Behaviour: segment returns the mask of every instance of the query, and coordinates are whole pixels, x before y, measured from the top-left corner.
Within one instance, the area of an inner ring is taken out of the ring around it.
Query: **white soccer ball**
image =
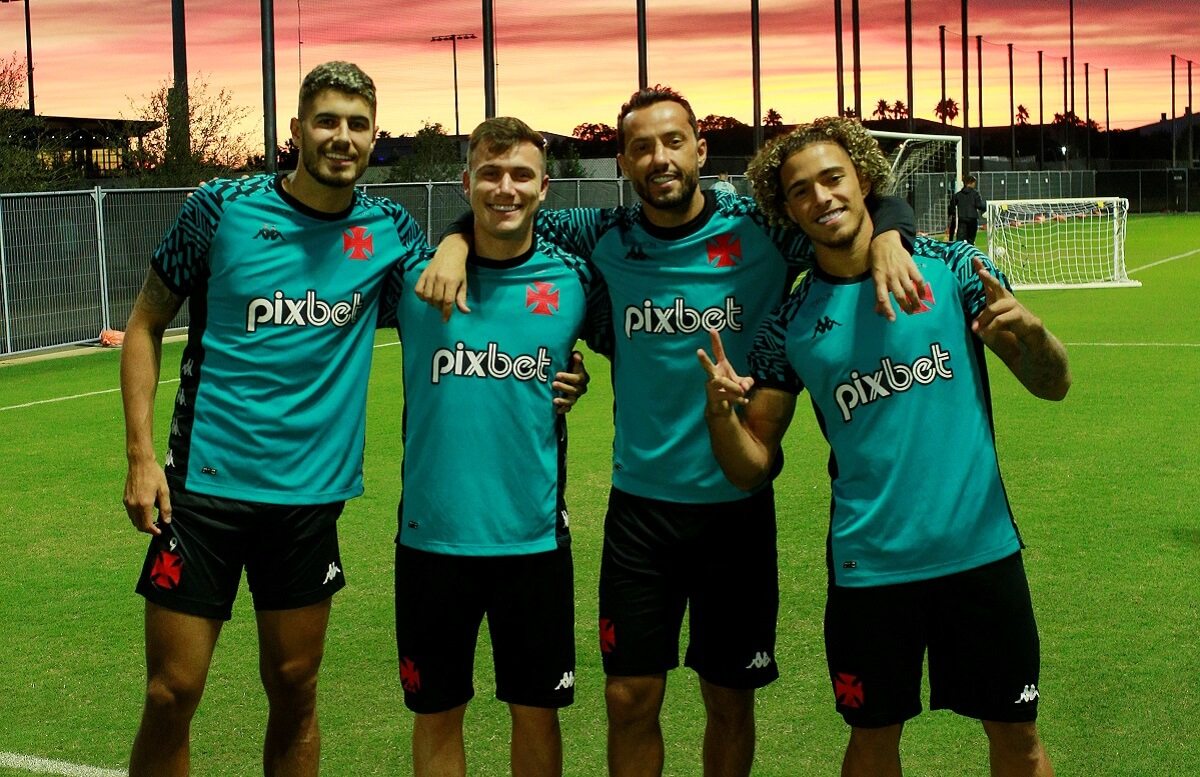
[[[1000,260],[1004,259],[1007,255],[1007,249],[1003,246],[996,246],[992,251],[992,258],[995,259]]]

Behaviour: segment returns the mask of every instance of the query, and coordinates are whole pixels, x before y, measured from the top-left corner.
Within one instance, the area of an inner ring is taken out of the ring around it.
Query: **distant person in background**
[[[715,191],[721,191],[736,195],[738,192],[734,184],[729,181],[728,173],[721,171],[718,175],[718,180],[712,184],[711,189]]]
[[[952,196],[948,208],[949,222],[947,232],[947,239],[965,241],[973,245],[977,235],[980,217],[986,212],[986,202],[977,190],[977,178],[970,173],[963,177],[964,186]]]

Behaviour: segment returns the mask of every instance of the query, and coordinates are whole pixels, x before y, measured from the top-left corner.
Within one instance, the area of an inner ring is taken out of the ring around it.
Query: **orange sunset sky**
[[[465,133],[484,117],[481,3],[477,0],[343,0],[333,3],[310,0],[275,0],[277,107],[282,142],[301,74],[326,59],[349,59],[363,66],[379,85],[379,127],[395,134],[411,133],[430,120],[454,129],[451,44],[429,42],[432,35],[473,32],[481,39],[458,44],[460,123]],[[495,0],[498,113],[520,116],[539,129],[568,134],[581,121],[613,123],[619,105],[637,85],[635,0]],[[52,115],[134,117],[143,97],[172,74],[171,0],[90,1],[30,0],[37,113]],[[1188,102],[1187,59],[1200,61],[1200,16],[1192,0],[1075,0],[1075,111],[1085,115],[1084,62],[1090,63],[1091,117],[1104,126],[1104,68],[1109,68],[1111,125],[1115,128],[1139,127],[1172,112],[1170,54],[1178,54],[1175,109],[1181,116]],[[687,95],[700,115],[716,112],[752,122],[749,0],[648,0],[649,80],[672,85]],[[1015,45],[1016,98],[1038,122],[1037,50],[1045,51],[1045,120],[1063,108],[1063,57],[1068,55],[1068,0],[971,0],[969,9],[971,124],[977,124],[974,35],[983,34],[985,124],[1009,123],[1007,43]],[[762,106],[778,110],[788,124],[836,112],[833,0],[761,0]],[[188,75],[201,75],[213,89],[227,87],[251,112],[246,129],[257,143],[262,133],[262,67],[258,0],[187,0]],[[861,0],[864,114],[870,115],[879,99],[906,101],[903,0]],[[914,0],[915,116],[931,119],[940,94],[938,25],[947,25],[947,94],[962,103],[960,3],[953,0]],[[24,14],[20,0],[0,5],[0,55],[25,57]],[[850,0],[843,0],[847,105],[853,100],[850,66]],[[1200,87],[1199,63],[1192,77]]]

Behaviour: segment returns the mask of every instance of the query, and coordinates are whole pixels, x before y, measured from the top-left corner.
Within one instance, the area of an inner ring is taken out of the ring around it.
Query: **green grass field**
[[[1141,289],[1030,292],[1022,297],[1069,346],[1075,385],[1064,403],[1050,404],[1030,398],[997,361],[991,364],[999,446],[1006,484],[1028,548],[1026,560],[1042,635],[1041,730],[1060,776],[1200,775],[1200,507],[1200,393],[1200,318],[1195,312],[1200,280],[1200,216],[1150,217],[1130,218],[1127,262]],[[120,503],[125,468],[116,352],[95,350],[79,356],[0,366],[0,570],[0,776],[30,774],[11,767],[13,753],[122,770],[140,712],[143,683],[141,600],[132,592],[147,540],[130,528]],[[338,776],[409,774],[409,715],[396,676],[392,618],[392,564],[400,453],[400,350],[382,333],[371,380],[365,496],[350,503],[340,524],[348,588],[336,597],[321,684],[324,774]],[[833,709],[821,638],[828,489],[825,445],[803,401],[786,443],[788,466],[778,484],[782,600],[778,656],[783,678],[759,693],[757,776],[836,775],[847,730]],[[592,356],[593,390],[571,416],[570,501],[575,542],[578,652],[577,703],[563,713],[567,776],[590,777],[604,773],[603,680],[595,637],[595,594],[611,440],[607,364]],[[259,774],[265,703],[257,677],[255,631],[248,593],[244,589],[222,637],[193,731],[193,773],[237,777]],[[941,712],[924,714],[907,726],[902,753],[908,775],[986,776],[986,743],[978,724]],[[507,711],[493,696],[486,640],[478,655],[477,696],[467,714],[469,771],[476,775],[507,775]],[[698,776],[702,715],[693,674],[672,672],[664,715],[668,776]],[[174,386],[160,390],[158,433],[167,429]],[[164,378],[173,378],[181,345],[166,345]],[[914,501],[937,481],[912,484]]]

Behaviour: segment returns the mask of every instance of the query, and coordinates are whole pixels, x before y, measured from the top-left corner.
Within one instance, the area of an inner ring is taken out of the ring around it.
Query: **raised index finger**
[[[714,362],[719,363],[726,360],[726,355],[724,351],[723,344],[719,332],[714,329],[708,329],[713,350]]]

